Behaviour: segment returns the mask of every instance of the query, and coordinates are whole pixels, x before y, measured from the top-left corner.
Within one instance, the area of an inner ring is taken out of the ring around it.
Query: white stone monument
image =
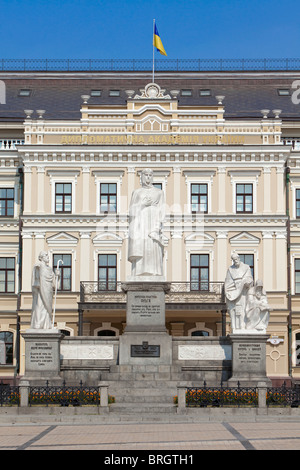
[[[38,262],[34,265],[32,273],[32,309],[30,329],[21,334],[25,341],[25,379],[33,383],[43,383],[47,380],[57,383],[61,381],[60,372],[60,342],[63,336],[58,329],[54,328],[54,321],[52,321],[53,297],[54,291],[57,287],[60,273],[57,268],[54,273],[49,264],[49,257],[47,252],[41,251],[38,258]]]
[[[163,223],[165,215],[165,204],[163,191],[153,186],[153,171],[145,168],[141,173],[141,188],[133,191],[129,209],[129,225],[128,260],[131,264],[131,275],[122,287],[127,294],[126,328],[124,333],[120,338],[120,364],[171,364],[172,357],[171,337],[166,333],[165,316],[165,294],[169,289],[169,283],[165,282],[163,270],[163,261],[164,251],[162,237]]]
[[[266,333],[269,320],[270,307],[268,304],[267,297],[263,287],[262,281],[258,280],[255,284],[249,266],[241,262],[239,255],[234,251],[231,256],[233,263],[228,269],[225,281],[225,294],[227,306],[230,316],[232,333],[230,337],[232,344],[232,376],[229,382],[234,385],[238,382],[250,385],[254,385],[261,381],[269,382],[266,375],[266,343],[269,336]]]

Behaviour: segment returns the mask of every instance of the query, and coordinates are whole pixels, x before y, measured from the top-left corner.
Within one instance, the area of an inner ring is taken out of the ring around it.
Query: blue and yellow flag
[[[156,24],[154,26],[153,46],[157,49],[158,53],[159,52],[163,55],[167,56],[167,54],[164,48],[157,29]]]

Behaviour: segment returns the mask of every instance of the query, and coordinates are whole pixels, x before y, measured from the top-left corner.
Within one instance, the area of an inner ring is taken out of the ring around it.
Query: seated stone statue
[[[257,330],[257,332],[265,333],[268,325],[270,313],[270,307],[268,304],[266,293],[263,288],[263,284],[261,280],[257,280],[254,286],[249,289],[247,294],[246,307],[246,330]]]

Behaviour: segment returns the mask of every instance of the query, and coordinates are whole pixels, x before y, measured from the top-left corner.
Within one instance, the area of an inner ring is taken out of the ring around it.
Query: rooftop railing
[[[0,59],[0,71],[28,72],[37,71],[58,71],[67,72],[86,71],[90,72],[105,71],[152,71],[153,62],[152,59]],[[287,71],[300,70],[300,58],[278,58],[272,59],[268,58],[250,59],[155,59],[155,71]]]

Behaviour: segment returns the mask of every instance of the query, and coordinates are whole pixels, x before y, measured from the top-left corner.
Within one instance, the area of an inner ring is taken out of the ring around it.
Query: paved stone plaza
[[[133,466],[140,466],[148,463],[148,456],[150,451],[170,451],[170,456],[178,452],[183,456],[189,451],[206,450],[300,450],[300,422],[278,422],[270,421],[257,423],[230,422],[216,423],[186,423],[133,424],[66,425],[62,424],[46,425],[25,424],[7,425],[0,425],[0,450],[102,450],[101,459],[112,458],[112,451],[119,451],[114,455],[120,458],[123,450],[126,456],[130,455],[129,451],[140,458]],[[194,453],[195,461],[187,460],[188,464],[197,462],[197,452]],[[148,451],[140,454],[134,451]]]

